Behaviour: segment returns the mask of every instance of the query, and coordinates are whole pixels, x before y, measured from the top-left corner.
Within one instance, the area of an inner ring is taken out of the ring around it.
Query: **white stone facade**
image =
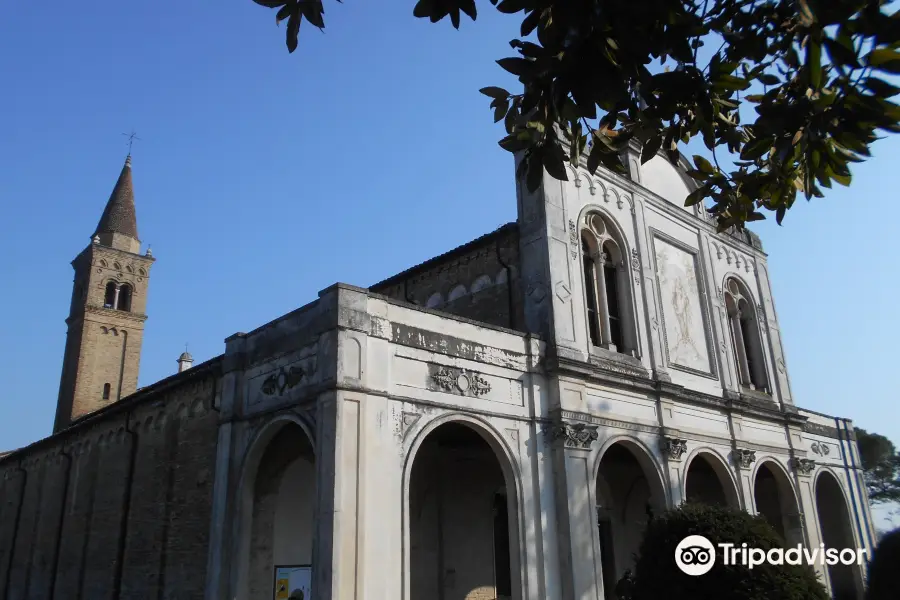
[[[752,238],[718,235],[701,213],[681,206],[691,184],[662,157],[642,165],[630,155],[631,179],[579,171],[563,183],[546,176],[539,194],[518,188],[520,272],[527,333],[491,326],[339,284],[323,291],[315,302],[253,332],[228,338],[217,408],[221,411],[207,593],[209,599],[250,599],[269,592],[275,565],[311,565],[314,600],[346,599],[461,600],[604,600],[630,563],[647,518],[690,499],[731,505],[769,518],[788,543],[873,549],[873,530],[851,422],[794,408],[764,253]],[[820,571],[836,597],[861,598],[862,570]],[[603,274],[585,279],[586,268]]]

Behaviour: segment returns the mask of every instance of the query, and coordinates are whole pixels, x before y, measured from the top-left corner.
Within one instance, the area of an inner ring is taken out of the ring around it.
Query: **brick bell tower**
[[[71,263],[75,272],[70,311],[66,320],[67,334],[54,431],[60,431],[79,418],[134,393],[137,386],[150,269],[155,260],[148,249],[145,254],[141,255],[133,191],[131,158],[129,154],[89,244]]]

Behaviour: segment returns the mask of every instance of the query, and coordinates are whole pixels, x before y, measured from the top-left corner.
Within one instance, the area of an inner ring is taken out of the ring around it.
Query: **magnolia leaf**
[[[290,14],[288,19],[286,37],[286,42],[289,53],[293,53],[296,49],[298,45],[298,35],[301,22],[301,16],[299,12],[295,11]]]
[[[694,163],[697,169],[701,172],[707,174],[712,174],[715,170],[711,163],[706,159],[698,155],[693,156]]]
[[[533,64],[532,62],[522,58],[511,57],[498,60],[495,62],[505,70],[514,75],[521,76],[530,72],[533,68]]]
[[[644,145],[641,154],[641,164],[644,164],[653,158],[659,150],[663,140],[661,132],[656,132]]]
[[[483,94],[489,97],[497,99],[507,99],[510,95],[508,91],[502,88],[490,86],[488,87],[482,88],[478,91]]]
[[[700,187],[690,193],[687,197],[684,205],[687,207],[693,206],[701,202],[706,196],[707,191],[705,187]]]

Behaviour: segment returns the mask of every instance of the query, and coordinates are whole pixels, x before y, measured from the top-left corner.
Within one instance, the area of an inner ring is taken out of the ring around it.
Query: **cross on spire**
[[[123,133],[122,135],[127,137],[129,150],[128,155],[129,156],[131,155],[132,147],[134,140],[140,141],[141,139],[136,134],[132,128],[131,134]]]

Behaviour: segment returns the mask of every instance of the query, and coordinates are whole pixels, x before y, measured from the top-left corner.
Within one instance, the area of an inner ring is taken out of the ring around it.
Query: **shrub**
[[[680,508],[669,511],[650,522],[639,550],[636,563],[633,600],[786,600],[828,600],[828,595],[811,567],[804,565],[758,565],[752,568],[742,565],[725,565],[719,543],[734,543],[739,549],[744,542],[748,547],[766,550],[783,547],[782,539],[762,517],[755,517],[738,510],[700,505],[685,505]],[[688,535],[705,536],[716,548],[715,564],[709,572],[698,576],[687,575],[680,570],[675,561],[676,546]]]
[[[895,600],[900,599],[900,527],[887,534],[881,539],[872,556],[868,566],[868,585],[866,600]]]

